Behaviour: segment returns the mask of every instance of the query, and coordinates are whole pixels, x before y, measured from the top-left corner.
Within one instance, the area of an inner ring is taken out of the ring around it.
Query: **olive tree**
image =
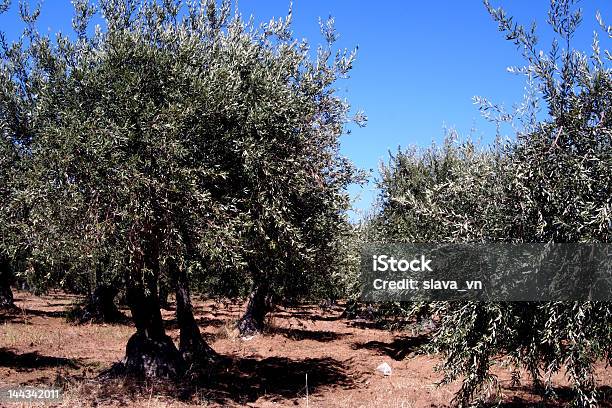
[[[36,91],[35,81],[40,71],[32,63],[31,57],[34,51],[28,44],[32,37],[31,28],[33,17],[25,6],[21,11],[22,17],[26,23],[26,27],[20,40],[9,44],[3,31],[0,28],[0,204],[0,308],[14,308],[11,286],[14,280],[16,272],[25,268],[27,246],[18,224],[27,217],[27,207],[15,199],[16,193],[22,186],[17,182],[24,169],[24,163],[31,140],[32,131],[36,122],[36,116],[33,108]],[[3,1],[0,5],[0,15],[8,10],[11,2]],[[30,78],[33,83],[27,83]]]
[[[204,342],[192,312],[190,283],[218,273],[252,282],[254,289],[268,285],[269,293],[280,293],[295,274],[319,273],[320,263],[330,263],[336,243],[335,232],[345,223],[346,186],[357,178],[352,165],[338,154],[338,139],[348,118],[349,106],[336,95],[332,84],[349,71],[355,55],[346,52],[332,53],[333,27],[324,25],[327,43],[312,59],[307,42],[292,39],[289,17],[255,27],[231,11],[230,3],[166,1],[103,0],[97,8],[85,0],[75,1],[74,36],[58,35],[53,39],[35,31],[36,12],[26,18],[31,40],[29,60],[39,74],[25,81],[35,85],[33,107],[37,121],[31,132],[23,185],[15,198],[31,209],[21,228],[31,250],[31,259],[46,266],[65,265],[64,277],[72,279],[74,273],[90,273],[101,265],[111,274],[108,280],[120,277],[137,331],[127,343],[125,359],[117,368],[151,376],[174,376],[188,368],[196,368],[215,359],[215,352]],[[165,332],[160,310],[159,287],[161,277],[175,288],[180,337],[178,350]],[[99,12],[106,25],[92,30],[88,23]]]
[[[347,76],[355,57],[355,52],[339,51],[334,53],[333,46],[337,36],[332,20],[320,24],[326,45],[318,47],[316,61],[309,61],[307,43],[288,42],[290,17],[281,26],[283,42],[280,46],[264,51],[264,64],[253,64],[248,73],[249,91],[234,93],[228,100],[240,99],[239,105],[247,107],[251,112],[245,117],[240,138],[244,150],[233,186],[238,193],[237,209],[245,222],[240,247],[251,289],[245,313],[237,324],[242,334],[250,334],[262,331],[265,317],[275,299],[297,298],[317,295],[317,289],[331,282],[340,254],[342,232],[347,226],[346,212],[350,204],[346,188],[350,183],[360,180],[362,176],[347,159],[339,155],[339,139],[349,118],[349,105],[338,95],[334,86],[337,80]],[[259,45],[249,44],[247,55],[254,54]],[[360,126],[365,119],[360,113],[354,119]],[[280,52],[283,58],[274,57],[274,52]],[[266,49],[273,44],[265,40]]]
[[[385,211],[408,222],[394,227],[395,239],[456,242],[507,242],[522,243],[545,242],[610,242],[611,231],[612,155],[610,117],[612,105],[610,55],[607,50],[602,53],[596,35],[590,57],[571,48],[571,40],[581,20],[580,11],[573,11],[572,1],[552,1],[548,20],[565,47],[563,51],[555,40],[549,54],[539,53],[534,28],[529,29],[517,24],[500,9],[486,5],[506,37],[518,45],[526,59],[527,66],[519,70],[533,79],[540,99],[548,109],[546,119],[531,123],[518,134],[515,140],[490,150],[475,162],[468,157],[461,158],[457,173],[448,172],[436,183],[425,182],[423,192],[410,181],[439,174],[439,163],[447,162],[448,154],[437,155],[445,160],[410,159],[409,153],[400,155],[401,160],[392,160],[390,176],[384,184],[391,193],[386,199]],[[443,354],[447,360],[442,364],[446,382],[462,379],[462,386],[455,399],[461,405],[489,401],[499,395],[497,381],[491,370],[494,364],[504,361],[514,367],[513,380],[519,382],[522,368],[528,372],[537,389],[549,395],[553,392],[550,376],[564,369],[574,391],[574,403],[578,406],[596,406],[598,396],[593,364],[599,359],[612,360],[612,310],[607,302],[453,302],[427,305],[438,320],[429,349]],[[604,27],[609,37],[611,28]]]
[[[423,149],[412,147],[390,155],[389,161],[381,166],[381,205],[380,212],[371,223],[375,239],[411,242],[443,242],[480,241],[484,234],[503,225],[500,221],[501,209],[482,204],[488,202],[498,202],[503,195],[503,183],[505,175],[501,171],[503,167],[505,146],[497,142],[493,148],[479,146],[471,141],[460,142],[456,133],[452,130],[446,137],[442,146],[433,146]]]
[[[13,294],[11,288],[12,281],[14,277],[14,267],[10,257],[9,226],[7,226],[8,217],[6,205],[6,200],[2,205],[2,210],[0,213],[0,273],[0,309],[10,309],[14,307]],[[10,192],[9,181],[13,168],[15,157],[15,153],[12,145],[6,141],[3,137],[0,141],[0,195],[5,199],[9,197]]]

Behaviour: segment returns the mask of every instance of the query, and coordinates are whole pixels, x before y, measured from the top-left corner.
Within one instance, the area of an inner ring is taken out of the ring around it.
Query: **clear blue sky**
[[[521,100],[524,83],[523,78],[507,73],[506,68],[511,65],[520,65],[522,61],[516,47],[505,40],[480,0],[450,1],[403,1],[399,0],[372,2],[349,0],[293,0],[294,36],[308,39],[313,43],[320,42],[318,19],[334,15],[340,36],[339,47],[359,47],[358,57],[350,79],[339,84],[343,94],[355,109],[364,109],[369,119],[367,128],[353,130],[352,134],[342,138],[342,152],[363,169],[372,169],[375,178],[379,162],[388,158],[388,150],[394,150],[399,146],[426,145],[443,139],[444,127],[455,128],[461,135],[479,138],[485,143],[491,141],[495,134],[494,127],[482,119],[471,98],[478,95],[509,106]],[[493,1],[493,5],[501,5],[520,22],[528,24],[534,19],[538,23],[542,48],[548,49],[551,34],[545,23],[549,1],[506,1]],[[584,0],[578,4],[584,10],[584,21],[576,42],[582,49],[588,49],[595,26],[595,11],[600,10],[607,24],[612,24],[612,2],[608,0]],[[40,21],[42,29],[69,31],[72,16],[69,0],[47,0],[44,4]],[[244,16],[254,15],[257,22],[286,15],[289,0],[239,0],[239,8]],[[371,182],[366,188],[351,188],[357,210],[367,210],[377,195]],[[19,33],[15,13],[0,16],[0,27],[11,37]],[[609,48],[610,42],[600,31],[602,49]]]

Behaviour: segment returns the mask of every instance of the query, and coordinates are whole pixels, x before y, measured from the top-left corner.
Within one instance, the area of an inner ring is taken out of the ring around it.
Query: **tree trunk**
[[[12,291],[9,283],[4,280],[6,279],[2,278],[0,280],[0,310],[7,310],[16,308],[13,297]]]
[[[4,259],[0,259],[0,310],[7,310],[16,309],[14,302],[13,294],[10,286],[12,279],[12,274],[10,268],[9,262]]]
[[[114,323],[125,321],[126,316],[121,313],[115,304],[114,300],[119,291],[117,288],[111,285],[101,285],[96,287],[92,295],[87,300],[84,306],[78,310],[73,318],[80,323],[83,323],[91,321],[95,322]]]
[[[157,287],[159,272],[159,260],[156,252],[145,252],[148,272],[144,273],[143,265],[135,265],[137,269],[126,277],[127,299],[137,331],[128,341],[126,348],[126,354],[122,362],[125,373],[148,377],[155,377],[174,378],[181,374],[184,367],[183,360],[171,338],[165,334],[160,308]]]
[[[190,371],[194,372],[202,368],[212,361],[216,360],[217,356],[216,352],[206,343],[202,336],[193,314],[193,308],[191,302],[189,284],[186,271],[182,268],[174,268],[174,272],[176,277],[176,312],[177,320],[180,330],[180,337],[179,350]]]
[[[166,282],[162,282],[160,281],[159,289],[159,293],[160,307],[165,310],[170,310],[170,304],[168,300],[169,294],[169,290],[168,285]]]
[[[263,332],[265,325],[265,319],[266,315],[271,308],[271,300],[269,295],[267,286],[262,284],[257,284],[249,295],[246,309],[244,314],[238,322],[237,326],[242,336],[253,335]]]

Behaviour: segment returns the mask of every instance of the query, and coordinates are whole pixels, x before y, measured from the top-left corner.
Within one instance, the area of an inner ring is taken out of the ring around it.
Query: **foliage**
[[[237,10],[232,14],[230,2],[102,0],[96,7],[86,0],[75,1],[74,36],[40,34],[35,27],[39,10],[21,6],[25,35],[16,43],[4,45],[4,101],[24,108],[14,116],[27,118],[26,127],[9,129],[12,146],[22,148],[23,165],[11,202],[25,205],[28,216],[17,222],[19,239],[27,245],[31,263],[42,266],[27,274],[48,283],[57,272],[65,286],[124,284],[138,333],[128,343],[127,356],[155,335],[153,346],[174,355],[173,346],[163,331],[157,293],[160,279],[181,285],[186,334],[200,337],[190,310],[188,283],[234,280],[226,290],[243,289],[250,282],[264,282],[276,296],[303,296],[312,284],[328,281],[339,247],[339,232],[346,227],[345,211],[349,204],[346,187],[361,176],[339,152],[339,141],[349,117],[349,105],[338,96],[333,84],[349,75],[356,53],[332,50],[336,36],[332,20],[320,25],[326,41],[313,58],[307,42],[294,40],[290,31],[291,15],[257,26],[242,20]],[[103,18],[104,26],[90,27],[95,16]]]
[[[355,53],[333,52],[333,22],[322,26],[327,42],[311,61],[308,43],[295,41],[290,34],[291,16],[256,27],[231,14],[228,1],[217,8],[212,1],[201,6],[180,2],[101,1],[99,10],[108,26],[91,34],[88,24],[96,9],[85,1],[75,2],[75,39],[59,34],[55,40],[34,30],[38,11],[24,12],[28,42],[6,46],[4,67],[23,66],[20,72],[7,72],[6,85],[28,90],[26,96],[7,89],[7,97],[33,101],[34,123],[22,136],[28,139],[27,187],[18,192],[32,210],[24,228],[34,252],[32,257],[48,264],[63,263],[74,271],[92,271],[102,264],[105,270],[124,271],[143,252],[147,241],[153,242],[162,266],[167,256],[190,262],[192,273],[228,275],[243,279],[246,272],[277,282],[299,281],[294,275],[313,276],[321,264],[330,265],[335,252],[337,231],[346,224],[342,214],[349,205],[345,187],[359,176],[349,162],[338,155],[338,137],[342,134],[349,108],[331,85],[350,71]]]
[[[0,30],[0,165],[0,286],[10,293],[10,287],[6,285],[14,280],[15,271],[25,270],[26,246],[19,231],[18,225],[27,215],[27,208],[15,199],[15,190],[19,188],[17,176],[23,171],[24,159],[29,141],[25,136],[31,128],[32,116],[32,90],[22,82],[14,81],[15,78],[25,78],[27,69],[27,53],[19,53],[23,46],[25,35],[20,41],[9,46],[4,36]],[[0,14],[6,11],[9,3],[0,5]]]
[[[570,48],[571,39],[581,19],[580,12],[573,12],[571,1],[552,1],[549,22],[568,48],[561,52],[556,41],[548,55],[537,51],[535,29],[526,29],[509,18],[503,10],[486,6],[508,39],[515,42],[522,50],[528,65],[520,70],[538,85],[535,90],[548,108],[548,117],[540,123],[530,122],[515,140],[478,152],[471,143],[458,144],[447,141],[442,148],[434,147],[420,153],[411,150],[398,152],[383,169],[381,182],[383,205],[377,222],[383,239],[410,242],[611,242],[612,155],[610,118],[612,104],[610,56],[602,57],[596,35],[591,57]],[[606,302],[500,303],[461,302],[428,304],[430,312],[438,322],[429,350],[444,354],[444,383],[462,378],[462,386],[455,399],[462,406],[493,400],[500,390],[490,368],[500,361],[514,366],[514,380],[520,380],[519,369],[526,369],[537,387],[549,396],[553,393],[550,377],[564,368],[575,392],[574,405],[583,407],[596,405],[597,393],[592,363],[602,358],[612,361],[612,310]]]
[[[398,152],[390,157],[389,163],[381,165],[381,212],[374,222],[374,228],[380,241],[388,240],[410,242],[456,242],[479,241],[483,236],[500,227],[502,214],[499,207],[483,205],[483,202],[499,202],[504,193],[503,173],[501,170],[504,163],[503,152],[505,147],[499,145],[493,150],[483,150],[470,141],[459,143],[455,134],[451,133],[446,138],[442,147],[434,146],[421,150],[413,148]]]

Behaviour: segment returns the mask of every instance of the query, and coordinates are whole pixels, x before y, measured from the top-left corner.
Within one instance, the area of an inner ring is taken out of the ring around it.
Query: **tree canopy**
[[[204,346],[190,311],[189,282],[217,275],[265,284],[278,294],[305,276],[321,276],[337,250],[337,233],[346,223],[344,212],[349,205],[346,187],[360,176],[351,163],[340,155],[338,141],[349,118],[349,105],[335,93],[334,83],[348,74],[355,57],[354,52],[332,50],[335,37],[332,20],[321,26],[325,41],[313,58],[307,42],[294,40],[290,31],[291,15],[256,27],[242,19],[228,2],[213,2],[104,0],[97,7],[82,0],[75,2],[74,36],[40,34],[36,29],[37,10],[21,9],[26,35],[21,43],[5,44],[2,60],[7,102],[14,99],[27,119],[27,128],[4,131],[10,146],[24,147],[22,156],[28,163],[20,174],[20,188],[14,189],[15,200],[28,207],[28,216],[20,224],[20,238],[31,250],[30,258],[45,268],[56,269],[65,282],[102,266],[104,281],[123,282],[137,331],[128,344],[125,366],[148,375],[175,375],[182,365],[162,327],[157,286],[162,274],[180,290],[179,323],[183,323],[180,349],[185,359]],[[92,29],[88,24],[97,13],[103,17],[106,27]]]
[[[612,98],[610,53],[600,51],[597,33],[590,56],[571,48],[572,38],[581,20],[580,10],[574,10],[572,1],[553,1],[549,15],[549,23],[558,36],[548,54],[538,51],[535,27],[528,29],[517,23],[502,10],[486,4],[490,13],[508,39],[516,44],[526,59],[527,65],[517,70],[533,80],[534,90],[548,110],[545,119],[538,121],[535,112],[528,112],[529,119],[514,140],[500,141],[493,146],[479,149],[471,142],[459,143],[451,138],[440,148],[398,151],[383,168],[381,182],[381,209],[372,226],[386,240],[405,242],[458,242],[561,243],[610,242],[612,227],[612,131],[610,119]],[[612,310],[607,302],[441,302],[427,305],[427,311],[438,321],[428,350],[442,353],[446,359],[442,366],[445,382],[461,379],[462,386],[455,399],[462,406],[499,397],[499,389],[491,368],[500,361],[508,362],[514,368],[513,377],[518,383],[521,369],[526,369],[537,388],[551,394],[550,376],[564,369],[575,393],[574,402],[577,406],[595,406],[598,396],[592,363],[602,358],[612,363]],[[484,103],[483,110],[496,109],[492,104]]]

